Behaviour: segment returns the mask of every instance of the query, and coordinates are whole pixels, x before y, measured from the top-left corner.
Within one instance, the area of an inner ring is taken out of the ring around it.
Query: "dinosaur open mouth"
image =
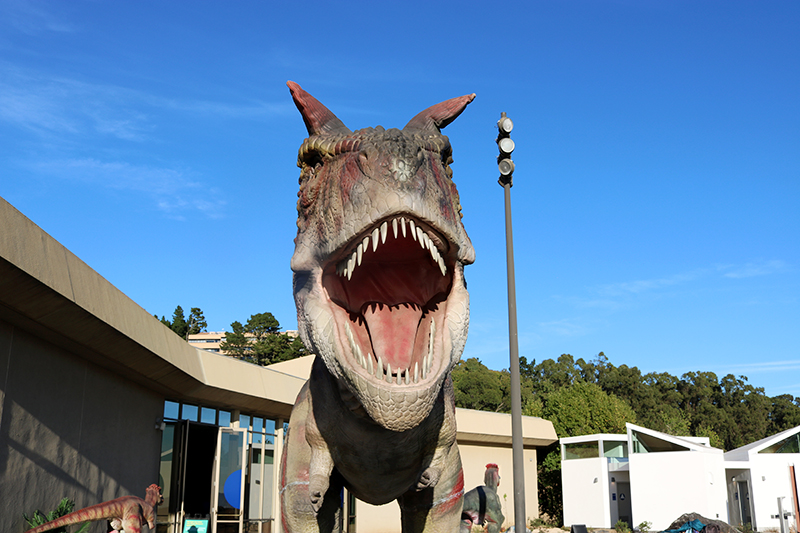
[[[384,220],[358,239],[350,242],[323,270],[323,285],[344,328],[339,330],[341,344],[349,354],[358,372],[373,379],[401,385],[412,385],[428,379],[438,362],[437,353],[441,353],[446,300],[452,285],[454,264],[446,258],[449,245],[437,232],[408,216]]]

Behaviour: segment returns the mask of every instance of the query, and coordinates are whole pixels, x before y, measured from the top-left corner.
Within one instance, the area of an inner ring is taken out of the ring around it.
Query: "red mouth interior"
[[[323,275],[323,284],[331,300],[347,312],[354,338],[362,350],[364,357],[371,353],[374,361],[381,357],[384,365],[390,364],[394,374],[412,368],[416,362],[422,367],[422,360],[428,350],[430,319],[440,313],[441,303],[449,293],[452,281],[452,265],[448,265],[447,275],[442,275],[438,265],[431,258],[430,252],[409,236],[395,238],[391,235],[373,252],[371,245],[364,254],[361,265],[355,267],[350,279],[337,274],[335,263],[328,266]],[[444,320],[437,320],[437,330]]]

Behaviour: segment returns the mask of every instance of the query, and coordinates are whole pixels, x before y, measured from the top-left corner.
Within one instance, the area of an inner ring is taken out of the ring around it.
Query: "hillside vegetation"
[[[643,374],[637,367],[613,366],[602,352],[590,362],[563,353],[557,360],[547,359],[538,364],[520,357],[520,368],[523,414],[542,417],[552,422],[558,437],[598,433],[624,433],[626,421],[677,436],[707,436],[714,447],[730,450],[800,424],[800,398],[789,395],[767,396],[763,388],[750,385],[746,376],[726,375],[720,379],[712,372],[687,372],[680,377],[658,372]],[[471,358],[459,363],[452,373],[457,407],[510,413],[510,375],[507,370],[497,371],[489,369],[477,359]],[[539,459],[539,491],[540,511],[556,522],[561,522],[560,452],[557,448]]]

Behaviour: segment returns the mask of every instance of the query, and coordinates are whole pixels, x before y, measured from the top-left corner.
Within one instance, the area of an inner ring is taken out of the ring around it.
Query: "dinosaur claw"
[[[311,505],[314,511],[315,515],[317,515],[322,506],[324,498],[321,492],[317,491],[310,494]]]
[[[416,490],[421,490],[434,487],[438,483],[441,473],[441,469],[434,467],[428,467],[421,473],[419,479],[417,483]]]
[[[329,484],[329,480],[327,477],[320,475],[312,475],[310,479],[309,488],[309,497],[311,505],[314,511],[315,515],[319,513],[324,501],[324,495],[328,488]]]

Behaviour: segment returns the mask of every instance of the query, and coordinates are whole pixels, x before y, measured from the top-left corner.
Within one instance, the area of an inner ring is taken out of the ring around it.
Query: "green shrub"
[[[72,512],[75,504],[70,498],[65,497],[61,501],[56,509],[50,512],[45,515],[38,509],[34,511],[30,518],[24,511],[22,515],[30,529],[35,528],[56,519],[66,515]],[[74,533],[84,533],[88,528],[90,523],[86,522]],[[67,533],[66,527],[62,527],[51,530],[54,533]]]
[[[618,520],[614,527],[617,533],[630,533],[630,528],[627,522],[626,522],[622,520]]]

